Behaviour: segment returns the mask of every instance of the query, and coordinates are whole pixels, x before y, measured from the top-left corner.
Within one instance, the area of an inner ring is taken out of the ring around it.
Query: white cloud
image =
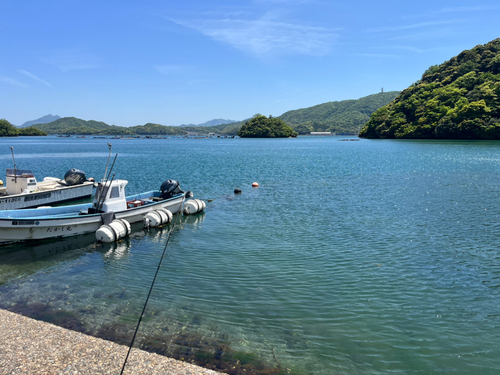
[[[258,19],[251,20],[243,19],[232,19],[181,21],[175,20],[176,23],[190,28],[240,50],[259,56],[280,55],[303,55],[324,56],[331,52],[332,48],[339,36],[337,32],[340,29],[328,29],[323,27],[303,25],[295,23],[282,22],[274,17],[268,15]]]
[[[52,87],[49,83],[43,80],[31,73],[27,71],[23,70],[18,70],[18,72],[27,76],[35,80],[48,86],[48,87]]]
[[[82,70],[93,69],[97,68],[101,66],[99,58],[94,55],[84,52],[78,49],[70,49],[56,52],[53,56],[46,58],[42,59],[42,61],[48,64],[56,66],[59,69],[64,72],[75,70]]]
[[[29,87],[30,86],[26,84],[15,80],[11,78],[3,76],[0,76],[0,82],[5,82],[7,83],[18,87],[25,88]]]

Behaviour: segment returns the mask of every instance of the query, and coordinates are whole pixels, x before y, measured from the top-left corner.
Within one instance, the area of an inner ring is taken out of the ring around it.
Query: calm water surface
[[[177,219],[135,346],[212,367],[224,363],[256,373],[329,374],[427,374],[431,373],[496,374],[500,372],[500,261],[498,239],[500,148],[499,142],[345,141],[338,137],[308,138],[271,140],[209,139],[124,140],[39,138],[0,139],[0,171],[12,166],[9,145],[15,148],[17,168],[32,169],[39,180],[46,176],[62,177],[69,168],[78,168],[101,180],[107,159],[109,140],[118,156],[115,166],[116,177],[129,180],[128,194],[158,188],[165,179],[178,179],[185,190],[191,189],[197,198],[212,199],[203,215]],[[11,245],[0,249],[0,307],[128,345],[167,241],[170,227],[145,231],[137,224],[131,237],[114,245],[97,245],[92,235],[28,245]],[[232,194],[236,186],[244,191],[239,197]],[[257,190],[250,186],[255,180],[261,185]]]

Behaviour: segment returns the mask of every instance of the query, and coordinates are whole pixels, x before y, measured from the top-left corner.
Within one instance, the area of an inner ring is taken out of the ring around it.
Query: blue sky
[[[150,122],[166,125],[197,124],[216,118],[242,120],[257,113],[278,116],[287,111],[332,101],[355,99],[382,91],[402,90],[417,80],[429,66],[442,63],[464,50],[500,37],[498,22],[500,7],[499,1],[379,1],[285,0],[143,1],[1,0],[0,5],[0,116],[17,125],[47,114],[76,117],[124,126],[140,125]]]

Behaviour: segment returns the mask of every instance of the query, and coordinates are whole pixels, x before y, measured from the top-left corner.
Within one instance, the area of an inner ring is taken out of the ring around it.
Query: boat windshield
[[[33,173],[31,170],[11,169],[6,169],[6,175],[9,177],[34,177]]]

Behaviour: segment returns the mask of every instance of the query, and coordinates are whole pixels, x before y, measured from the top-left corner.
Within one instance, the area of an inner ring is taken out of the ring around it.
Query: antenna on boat
[[[109,148],[109,153],[107,162],[106,167],[103,178],[103,181],[105,181],[108,168],[109,162],[110,159],[112,146],[111,143],[108,142],[107,144]]]
[[[14,172],[15,180],[17,183],[17,167],[16,165],[13,151],[13,147],[10,147],[12,155],[14,167]]]

